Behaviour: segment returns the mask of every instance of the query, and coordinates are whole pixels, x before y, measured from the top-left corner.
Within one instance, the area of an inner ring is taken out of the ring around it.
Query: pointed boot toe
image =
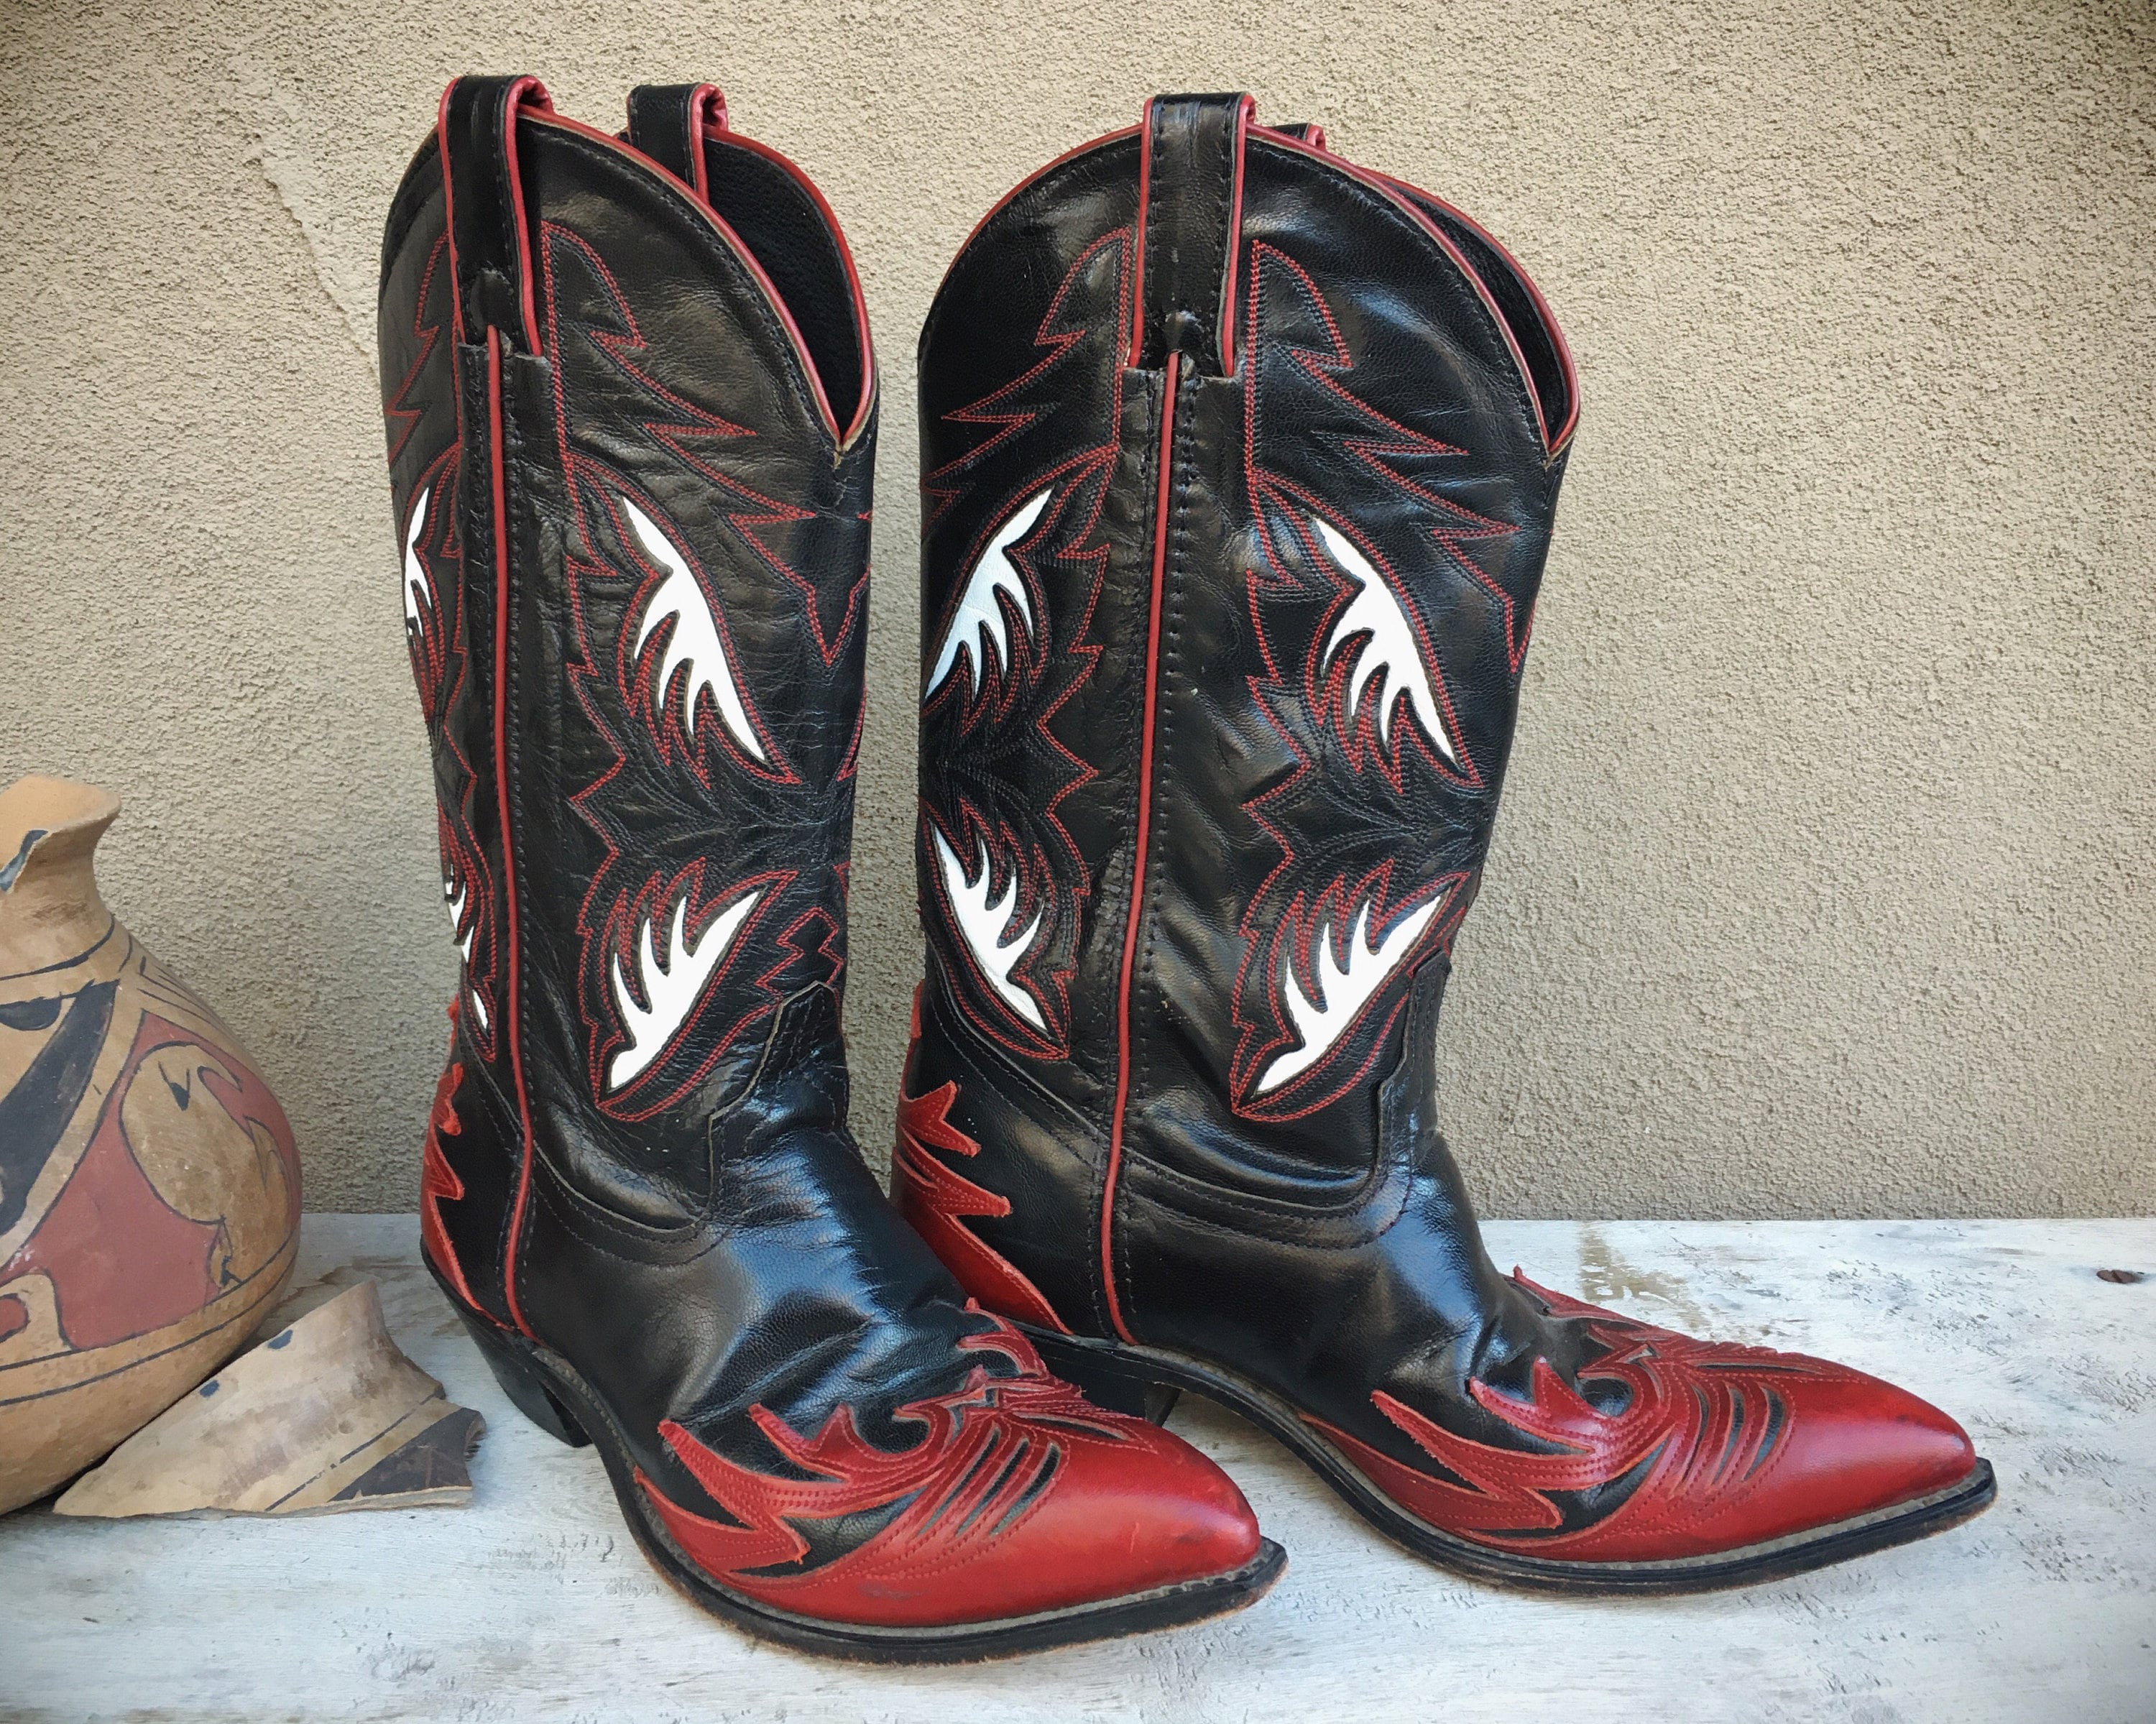
[[[674,1546],[714,1584],[789,1614],[864,1628],[906,1630],[1034,1622],[1043,1630],[1084,1620],[1099,1634],[1183,1620],[1260,1597],[1285,1565],[1232,1480],[1198,1449],[1142,1419],[1101,1409],[1047,1373],[1023,1336],[1006,1325],[973,1338],[978,1348],[1008,1355],[1018,1374],[993,1378],[980,1369],[959,1392],[901,1408],[895,1423],[920,1440],[895,1451],[869,1443],[842,1412],[807,1440],[762,1408],[752,1417],[787,1466],[778,1476],[731,1459],[673,1421],[662,1427],[669,1449],[694,1480],[698,1504],[685,1503],[639,1472],[637,1481]]]

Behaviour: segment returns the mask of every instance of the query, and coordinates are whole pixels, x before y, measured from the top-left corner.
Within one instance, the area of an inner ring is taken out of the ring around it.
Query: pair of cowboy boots
[[[1173,97],[1025,182],[981,223],[942,285],[921,344],[924,549],[919,876],[928,947],[887,1203],[850,1137],[840,1007],[854,777],[860,742],[877,377],[859,281],[829,206],[792,163],[733,131],[710,85],[639,89],[619,137],[558,116],[530,78],[454,83],[390,211],[383,254],[380,342],[407,634],[434,755],[444,891],[463,972],[423,1162],[424,1255],[513,1401],[563,1441],[594,1444],[644,1552],[698,1603],[757,1632],[823,1652],[886,1660],[972,1658],[1195,1620],[1255,1600],[1284,1566],[1230,1479],[1157,1423],[1185,1388],[1234,1407],[1286,1442],[1378,1528],[1449,1568],[1512,1583],[1590,1593],[1683,1590],[1785,1574],[1942,1528],[1989,1501],[1992,1476],[1951,1419],[1889,1384],[1819,1360],[1680,1338],[1496,1271],[1435,1121],[1435,1017],[1496,813],[1527,635],[1578,400],[1569,356],[1537,291],[1500,246],[1441,201],[1331,155],[1314,127],[1260,128],[1245,97]]]

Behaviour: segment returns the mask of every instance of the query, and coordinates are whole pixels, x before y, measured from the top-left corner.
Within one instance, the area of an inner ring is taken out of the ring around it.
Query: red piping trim
[[[490,326],[487,332],[490,459],[492,494],[495,576],[494,744],[499,816],[502,837],[504,890],[508,925],[508,957],[506,1008],[507,1039],[520,1113],[522,1143],[518,1185],[508,1235],[504,1275],[506,1300],[512,1318],[526,1335],[532,1333],[523,1316],[516,1291],[517,1254],[530,1190],[533,1128],[524,1070],[521,1036],[518,905],[506,757],[506,684],[510,582],[501,334]]]
[[[715,120],[715,130],[722,132],[726,129],[726,114],[724,96],[716,85],[703,83],[694,86],[690,97],[689,140],[692,185],[699,199],[710,205],[708,169],[704,153],[705,137],[707,124]]]
[[[706,204],[692,199],[689,206],[710,223],[750,275],[783,326],[824,424],[835,444],[844,448],[855,432],[840,434],[821,380],[788,308],[760,264],[729,224]],[[619,138],[567,116],[548,110],[542,122],[560,127],[627,157],[672,185],[687,187],[662,166]],[[737,134],[729,133],[730,141],[746,142]],[[863,421],[857,415],[855,431]],[[872,362],[868,375],[875,375]]]
[[[1150,145],[1153,116],[1158,98],[1147,100],[1138,131],[1141,146],[1137,214],[1135,218],[1132,272],[1132,330],[1127,365],[1133,369],[1142,366],[1144,323],[1145,253],[1147,205],[1150,193]]]
[[[849,282],[863,377],[860,397],[843,441],[850,444],[861,430],[876,393],[877,372],[864,290],[852,254],[837,217],[813,179],[783,153],[757,141],[734,132],[727,132],[726,141],[763,157],[788,173],[809,196],[836,243]]]
[[[1236,288],[1240,254],[1247,135],[1254,121],[1255,103],[1253,96],[1245,93],[1238,106],[1234,150],[1233,184],[1229,225],[1228,254],[1218,316],[1223,377],[1232,377],[1235,372],[1234,331],[1238,310]]]
[[[518,249],[521,310],[529,353],[540,351],[533,280],[533,265],[529,224],[526,218],[515,134],[520,106],[529,96],[536,112],[550,111],[552,100],[538,79],[526,76],[516,80],[510,88],[504,105],[502,147],[508,173],[512,217]]]
[[[1101,136],[1062,153],[1029,175],[1004,193],[973,225],[939,281],[936,294],[932,296],[931,313],[951,275],[968,249],[986,225],[1018,196],[1060,167],[1091,151],[1127,138],[1143,127],[1124,127]]]
[[[1439,208],[1479,236],[1500,257],[1526,290],[1556,348],[1565,379],[1568,402],[1568,415],[1549,445],[1552,453],[1568,441],[1577,424],[1579,410],[1579,389],[1575,362],[1563,331],[1534,280],[1506,246],[1478,222],[1450,202],[1399,177],[1373,172],[1373,176]]]
[[[1108,1159],[1104,1180],[1100,1232],[1102,1283],[1108,1314],[1118,1335],[1127,1343],[1136,1341],[1124,1321],[1116,1292],[1112,1251],[1113,1214],[1130,1082],[1130,999],[1147,868],[1160,633],[1163,594],[1172,459],[1180,352],[1167,355],[1157,492],[1136,836],[1131,903],[1121,967],[1117,1007],[1117,1080]]]
[[[1280,147],[1306,155],[1377,192],[1411,219],[1433,239],[1469,282],[1484,304],[1512,357],[1522,389],[1532,411],[1548,455],[1555,452],[1531,371],[1510,325],[1481,275],[1440,228],[1396,189],[1402,184],[1378,172],[1363,168],[1329,151],[1318,151],[1283,134],[1269,133],[1267,141]],[[1567,433],[1576,417],[1577,390],[1573,389],[1574,415],[1567,421]]]
[[[439,162],[443,182],[446,233],[448,243],[453,310],[453,370],[454,350],[467,345],[467,333],[461,316],[460,275],[454,237],[456,228],[448,121],[450,100],[460,80],[453,80],[445,86],[438,106],[436,131]],[[462,438],[461,388],[458,392],[460,442]]]

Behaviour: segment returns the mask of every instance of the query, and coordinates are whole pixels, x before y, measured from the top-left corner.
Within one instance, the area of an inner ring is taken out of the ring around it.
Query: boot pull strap
[[[706,203],[710,202],[705,141],[707,136],[727,130],[727,114],[724,95],[715,84],[696,84],[639,85],[631,91],[628,102],[629,143],[691,187]]]
[[[1255,104],[1247,94],[1156,96],[1147,106],[1141,157],[1137,249],[1141,268],[1131,362],[1144,369],[1161,368],[1172,351],[1183,354],[1185,372],[1224,376],[1234,371],[1233,325],[1245,140]]]
[[[453,275],[461,340],[474,345],[485,342],[489,328],[501,329],[512,346],[536,354],[539,350],[530,225],[525,213],[516,126],[521,111],[551,112],[551,101],[539,80],[528,76],[459,77],[445,90],[437,124],[449,213]]]
[[[1313,122],[1290,122],[1267,128],[1316,151],[1326,151],[1327,148],[1326,133],[1322,125]]]

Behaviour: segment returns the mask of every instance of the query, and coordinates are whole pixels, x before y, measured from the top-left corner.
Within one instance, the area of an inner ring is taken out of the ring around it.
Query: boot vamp
[[[538,1161],[522,1287],[525,1313],[542,1340],[587,1380],[612,1415],[652,1506],[683,1550],[727,1587],[816,1618],[896,1625],[1005,1618],[1229,1573],[1257,1555],[1257,1524],[1232,1480],[1195,1449],[1145,1422],[1103,1412],[1050,1376],[1019,1331],[966,1301],[942,1265],[891,1208],[843,1127],[773,1100],[817,1088],[798,1070],[713,1124],[713,1197],[705,1210],[660,1229],[608,1217]]]
[[[1811,1357],[1691,1338],[1571,1300],[1488,1265],[1453,1180],[1425,1172],[1398,1189],[1379,1183],[1361,1208],[1260,1232],[1248,1208],[1233,1231],[1149,1203],[1129,1208],[1132,1260],[1143,1265],[1140,1340],[1226,1370],[1271,1397],[1409,1512],[1442,1531],[1500,1548],[1563,1561],[1655,1562],[1738,1549],[1914,1502],[1967,1480],[1977,1461],[1969,1438],[1951,1418],[1909,1392],[1847,1367]],[[1133,1189],[1157,1189],[1141,1171]]]

